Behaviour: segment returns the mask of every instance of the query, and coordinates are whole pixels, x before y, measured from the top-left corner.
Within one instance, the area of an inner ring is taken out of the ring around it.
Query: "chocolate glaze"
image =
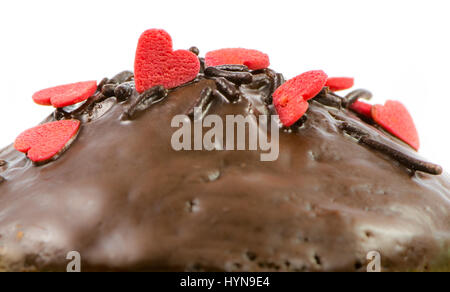
[[[419,172],[413,174],[393,160],[358,143],[338,127],[344,121],[358,125],[375,139],[413,156],[417,155],[395,139],[364,123],[345,109],[339,110],[313,102],[300,128],[284,129],[280,135],[280,156],[276,162],[260,162],[260,151],[173,151],[170,144],[171,136],[176,129],[169,127],[174,115],[186,113],[206,87],[216,88],[215,81],[203,79],[169,92],[166,98],[152,106],[132,121],[122,121],[121,116],[138,97],[135,93],[127,101],[119,103],[114,97],[101,99],[98,104],[88,105],[72,114],[83,122],[78,138],[59,160],[37,167],[11,146],[0,151],[0,159],[7,162],[0,169],[0,175],[6,179],[0,186],[0,270],[19,271],[23,270],[64,271],[68,262],[65,258],[69,251],[80,251],[83,270],[212,271],[344,271],[365,270],[366,254],[373,250],[381,252],[383,271],[450,270],[450,180],[448,175],[434,176]],[[234,104],[215,98],[209,112],[223,116],[228,114],[269,113],[274,110],[263,102],[270,96],[271,87],[263,83],[261,88],[253,84],[240,86],[242,97]]]

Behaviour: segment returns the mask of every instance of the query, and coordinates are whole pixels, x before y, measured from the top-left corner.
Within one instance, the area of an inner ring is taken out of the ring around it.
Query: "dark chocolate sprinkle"
[[[343,122],[343,123],[339,125],[339,128],[351,136],[359,140],[360,138],[364,136],[368,136],[369,134],[363,130],[347,122]]]
[[[117,86],[117,84],[105,84],[102,89],[101,93],[106,97],[110,97],[114,96],[115,90]]]
[[[346,100],[345,106],[348,108],[352,105],[359,99],[363,99],[370,100],[373,96],[373,95],[370,91],[363,89],[357,89],[347,94],[345,98]]]
[[[263,73],[259,74],[258,74],[253,77],[253,81],[251,84],[247,85],[248,88],[261,91],[261,98],[263,102],[267,105],[269,105],[273,103],[273,98],[272,96],[273,92],[271,91],[273,87],[273,81],[267,74]]]
[[[71,114],[63,110],[65,109],[62,108],[57,108],[54,112],[53,114],[53,118],[57,121],[63,120],[65,119],[69,119],[71,118]]]
[[[260,71],[263,73],[269,78],[271,87],[270,90],[270,95],[273,102],[272,94],[273,95],[278,87],[277,86],[275,83],[276,83],[276,72],[270,69],[264,69]]]
[[[199,98],[195,101],[194,105],[189,108],[186,114],[189,118],[193,119],[194,117],[195,112],[195,108],[202,108],[202,112],[203,116],[206,112],[208,107],[212,101],[214,97],[212,88],[208,87],[207,87],[202,90],[202,91]]]
[[[263,69],[261,72],[265,74],[270,78],[271,82],[271,95],[283,84],[285,83],[285,80],[283,75],[275,72],[274,70],[270,69]]]
[[[235,72],[220,70],[214,67],[209,67],[205,69],[205,76],[208,77],[223,77],[230,81],[239,85],[242,84],[247,84],[251,83],[253,79],[253,75],[251,73],[245,72]]]
[[[213,90],[213,93],[212,94],[214,99],[217,100],[227,101],[229,102],[228,98],[225,97],[221,92],[217,90]]]
[[[194,46],[190,48],[189,51],[193,53],[198,56],[200,54],[200,50],[196,47]]]
[[[235,72],[249,72],[249,68],[247,66],[243,65],[221,65],[213,67],[219,70]]]
[[[442,167],[438,165],[420,160],[412,157],[393,148],[383,143],[377,141],[369,137],[368,133],[354,125],[347,122],[343,122],[339,127],[340,129],[356,139],[358,139],[360,143],[369,147],[374,150],[378,151],[388,156],[402,165],[414,171],[420,171],[428,173],[434,175],[441,175],[443,171]]]
[[[119,84],[130,81],[134,78],[134,73],[130,71],[124,71],[116,75],[107,82],[107,84]]]
[[[107,82],[110,80],[107,78],[103,78],[105,79],[102,79],[100,83],[98,85],[97,89],[100,93],[101,92],[104,85],[108,83]]]
[[[278,73],[277,72],[276,77],[274,83],[274,90],[276,90],[287,81],[285,79],[283,75],[284,74]]]
[[[88,106],[88,108],[93,108],[96,103],[100,103],[109,98],[109,97],[103,94],[99,94],[95,96],[94,96],[91,103]]]
[[[199,58],[200,66],[200,73],[203,74],[205,70],[206,66],[205,65],[205,59],[203,58]]]
[[[341,100],[342,104],[343,103],[347,100],[345,98],[337,94],[337,93],[330,90],[329,89],[328,87],[328,94],[333,96]]]
[[[125,111],[122,117],[122,120],[131,120],[135,118],[137,113],[146,110],[150,107],[155,103],[163,99],[167,94],[167,90],[162,86],[156,86],[152,88],[139,95],[135,102],[131,105],[127,111]]]
[[[97,103],[100,103],[107,99],[109,97],[107,97],[101,93],[99,93],[91,97],[81,106],[70,114],[69,116],[65,117],[66,119],[76,117],[74,116],[78,115],[92,111]]]
[[[343,99],[335,95],[330,92],[328,87],[324,87],[320,93],[314,98],[314,100],[324,105],[341,109],[342,107]]]
[[[8,164],[7,163],[5,160],[4,160],[0,160],[0,167],[2,167]]]
[[[414,171],[420,171],[434,175],[440,175],[444,172],[441,166],[414,158],[391,147],[366,136],[360,138],[360,143],[380,152],[399,162],[402,165]]]
[[[251,84],[248,84],[248,88],[258,90],[265,86],[272,86],[272,82],[268,76],[264,74],[258,74],[260,75],[255,75]]]
[[[218,91],[222,93],[226,98],[228,100],[231,102],[235,102],[239,99],[240,93],[239,91],[233,83],[222,77],[218,77],[220,78],[214,78]]]
[[[132,95],[135,89],[134,83],[128,82],[126,83],[124,83],[116,87],[114,91],[114,95],[117,99],[117,100],[121,102],[129,99]]]
[[[307,122],[308,118],[306,114],[304,114],[295,124],[290,127],[293,128],[299,128],[303,127],[303,125]]]

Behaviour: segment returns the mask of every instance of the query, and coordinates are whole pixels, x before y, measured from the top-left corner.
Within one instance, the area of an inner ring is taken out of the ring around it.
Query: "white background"
[[[375,95],[374,103],[383,103],[387,99],[397,99],[406,104],[415,119],[422,141],[421,154],[450,169],[449,139],[448,128],[450,98],[448,69],[450,65],[450,5],[448,0],[406,1],[393,0],[363,1],[298,1],[266,0],[148,1],[115,0],[101,1],[40,1],[2,1],[0,8],[0,147],[11,143],[20,132],[40,122],[52,109],[33,104],[31,97],[35,91],[51,86],[86,80],[99,80],[125,69],[132,69],[136,44],[140,33],[149,28],[164,28],[172,35],[176,49],[198,46],[203,54],[210,50],[226,47],[242,47],[258,49],[270,55],[272,67],[290,77],[311,69],[323,69],[331,76],[355,76],[357,87],[369,88]]]

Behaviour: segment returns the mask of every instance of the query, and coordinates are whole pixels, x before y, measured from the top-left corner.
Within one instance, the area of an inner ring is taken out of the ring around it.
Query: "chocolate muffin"
[[[262,150],[175,151],[172,146],[173,135],[177,130],[172,121],[176,115],[185,115],[194,123],[193,107],[201,109],[202,117],[213,114],[225,120],[228,115],[256,116],[277,115],[275,93],[285,82],[282,75],[268,68],[252,70],[253,62],[239,65],[202,68],[194,79],[176,86],[152,86],[141,91],[132,72],[126,71],[102,82],[95,93],[83,102],[58,109],[40,125],[74,120],[81,122],[77,134],[58,154],[49,159],[34,161],[10,145],[0,152],[0,271],[66,271],[68,252],[76,251],[80,253],[82,271],[366,271],[368,253],[375,251],[381,254],[381,271],[450,271],[450,178],[440,167],[421,159],[413,148],[366,115],[352,107],[357,98],[371,95],[365,90],[356,90],[344,98],[322,85],[320,93],[309,99],[307,112],[289,127],[278,121],[276,127],[279,131],[279,156],[275,161],[261,161]],[[269,136],[274,136],[273,128],[268,126]]]

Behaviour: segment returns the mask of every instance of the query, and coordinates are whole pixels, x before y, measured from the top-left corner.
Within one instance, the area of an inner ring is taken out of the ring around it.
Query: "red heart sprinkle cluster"
[[[361,115],[366,117],[370,119],[372,119],[372,105],[362,101],[357,100],[359,101],[354,102],[350,107],[350,109]]]
[[[76,136],[80,127],[80,121],[76,120],[64,120],[47,123],[28,130],[19,135],[14,144],[15,149],[28,155],[29,159],[37,163],[41,163],[46,162],[56,157],[63,152],[68,145]]]
[[[205,62],[207,67],[213,66],[228,65],[243,65],[247,66],[251,70],[258,70],[268,68],[270,64],[269,56],[259,51],[240,48],[231,48],[229,49],[224,49],[208,52],[205,57]]]
[[[97,81],[88,81],[86,82],[82,82],[59,86],[51,88],[45,89],[35,93],[32,98],[33,98],[34,102],[40,105],[52,105],[57,108],[60,108],[76,104],[86,100],[90,97],[96,92],[97,88]]]
[[[318,95],[325,85],[328,77],[323,71],[318,70],[316,71],[310,71],[302,74],[288,81],[278,88],[273,95],[273,102],[282,123],[287,127],[291,126],[299,120],[306,112],[309,106],[307,100],[311,99]]]
[[[387,101],[384,106],[382,105],[374,105],[372,108],[372,116],[375,122],[381,126],[386,130],[414,148],[414,149],[419,150],[420,146],[420,141],[418,133],[413,120],[410,114],[406,108],[403,104],[397,101]]]
[[[339,91],[349,89],[353,87],[354,85],[354,78],[344,77],[334,77],[328,79],[326,85],[332,91]]]
[[[137,91],[141,93],[157,85],[161,85],[168,89],[173,88],[188,82],[196,78],[200,70],[200,63],[198,57],[190,51],[184,50],[173,51],[173,45],[171,37],[166,31],[157,29],[152,29],[144,32],[141,36],[138,43],[135,60],[135,81]]]

